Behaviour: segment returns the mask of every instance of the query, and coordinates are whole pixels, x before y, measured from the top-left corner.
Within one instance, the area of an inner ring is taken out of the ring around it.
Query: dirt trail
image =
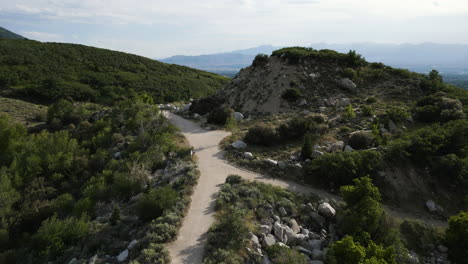
[[[202,128],[197,124],[169,112],[164,112],[165,116],[175,125],[178,127],[193,147],[198,158],[198,164],[200,172],[200,178],[192,196],[192,201],[190,207],[181,227],[177,240],[169,244],[168,246],[172,259],[172,263],[177,264],[186,263],[195,264],[202,263],[203,252],[207,239],[207,231],[214,221],[214,210],[216,195],[228,175],[234,174],[239,175],[245,179],[258,181],[286,188],[289,190],[302,193],[313,193],[325,198],[340,200],[340,197],[331,194],[322,190],[314,188],[293,182],[271,178],[265,176],[232,166],[223,159],[224,153],[220,150],[218,146],[221,140],[231,133],[219,130],[206,130]],[[387,212],[394,216],[401,218],[419,218],[398,212],[386,207]],[[445,224],[445,222],[425,219],[423,221],[440,226]]]

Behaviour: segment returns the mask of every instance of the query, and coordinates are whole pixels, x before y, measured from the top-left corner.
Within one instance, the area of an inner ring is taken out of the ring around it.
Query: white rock
[[[295,219],[291,219],[289,222],[294,233],[296,233],[296,234],[300,232],[300,228]]]
[[[307,101],[304,99],[299,99],[297,103],[299,106],[303,106],[307,104]]]
[[[68,263],[69,264],[79,264],[79,261],[75,258],[71,259]]]
[[[284,239],[283,238],[284,233],[284,229],[282,225],[278,222],[275,222],[273,228],[275,236],[280,240]]]
[[[344,146],[344,142],[342,141],[338,141],[334,143],[326,150],[329,152],[341,152],[343,150]]]
[[[262,264],[272,264],[272,263],[268,257],[269,256],[264,255],[262,260]]]
[[[297,236],[295,232],[290,228],[288,226],[284,226],[284,233],[287,238],[287,242],[290,243],[291,243],[297,240]]]
[[[128,244],[127,249],[129,249],[129,250],[133,248],[137,245],[138,241],[135,239],[133,240]]]
[[[342,98],[341,99],[340,98],[336,104],[338,107],[345,107],[351,104],[351,102],[349,98]]]
[[[446,253],[448,250],[448,248],[447,247],[443,245],[440,245],[436,248],[442,253]]]
[[[322,107],[324,106],[320,107],[319,108],[319,112],[322,113],[326,112],[326,107]]]
[[[273,166],[277,166],[278,164],[278,162],[274,160],[267,158],[269,159],[265,159],[265,162]]]
[[[312,252],[309,250],[300,246],[298,246],[297,249],[299,252],[309,256],[312,256]]]
[[[357,86],[348,78],[344,78],[340,80],[340,83],[339,83],[342,87],[354,92],[355,91],[356,91]]]
[[[355,150],[351,147],[352,146],[346,145],[344,149],[344,152],[350,152]]]
[[[293,165],[295,166],[295,167],[299,169],[302,169],[302,165],[299,163],[297,163]]]
[[[430,200],[428,200],[425,205],[429,212],[437,212],[437,207],[434,201]]]
[[[275,244],[276,244],[276,240],[274,236],[272,234],[268,234],[267,237],[266,235],[263,241],[264,246],[267,247],[271,246]]]
[[[312,157],[318,157],[324,155],[324,153],[320,151],[316,150],[313,150],[312,155]]]
[[[301,234],[308,236],[309,236],[310,231],[307,229],[303,228],[301,231]]]
[[[333,218],[335,216],[336,212],[336,211],[329,203],[325,202],[319,205],[317,210],[321,215],[329,218]]]
[[[271,231],[271,227],[268,225],[261,225],[259,228],[259,232],[260,234],[264,234],[266,235],[270,233]]]
[[[128,249],[126,249],[120,253],[117,257],[117,259],[120,263],[121,262],[125,261],[128,257],[129,253]]]
[[[312,250],[317,249],[321,249],[321,247],[322,241],[318,239],[314,239],[309,241],[308,242],[303,244],[303,246],[312,251]]]
[[[98,257],[99,256],[95,255],[88,260],[88,264],[95,264],[98,258]]]
[[[246,146],[248,145],[244,142],[240,140],[239,140],[235,141],[235,142],[231,144],[231,146],[237,149],[240,149],[248,147]]]
[[[280,207],[279,210],[279,211],[282,216],[286,216],[287,214],[287,212],[285,208],[284,207]]]
[[[255,159],[254,158],[253,154],[250,152],[246,152],[243,154],[244,158],[251,160]]]
[[[254,246],[256,247],[260,246],[259,240],[257,236],[253,234],[251,234],[251,240]]]
[[[116,159],[120,159],[121,157],[121,152],[117,152],[114,154],[114,158]]]
[[[202,116],[196,113],[194,115],[193,113],[193,118],[199,120],[203,118]]]
[[[244,119],[244,115],[242,113],[238,112],[234,112],[234,118],[236,121],[240,121]]]

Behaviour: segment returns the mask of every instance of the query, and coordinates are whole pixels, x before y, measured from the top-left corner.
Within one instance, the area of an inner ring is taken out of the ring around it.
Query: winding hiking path
[[[177,239],[168,245],[173,264],[201,264],[205,245],[207,241],[207,231],[214,221],[216,195],[228,175],[235,174],[240,176],[245,179],[258,181],[286,188],[289,190],[302,193],[313,193],[324,198],[340,200],[342,199],[325,191],[293,182],[271,178],[265,176],[232,166],[223,159],[223,153],[218,146],[221,140],[231,133],[220,130],[206,130],[202,128],[197,124],[169,112],[163,112],[169,121],[178,127],[194,149],[198,159],[198,165],[200,172],[200,178],[192,196],[192,201],[190,207],[181,227]],[[390,215],[401,218],[420,218],[404,213],[398,212],[388,207],[384,207]],[[440,226],[446,225],[446,222],[421,218],[424,222]]]

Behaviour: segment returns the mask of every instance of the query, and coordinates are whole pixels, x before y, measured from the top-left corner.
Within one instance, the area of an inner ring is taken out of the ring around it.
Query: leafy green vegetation
[[[89,101],[109,104],[135,94],[149,94],[158,103],[184,100],[210,95],[223,85],[229,79],[217,75],[181,66],[164,64],[157,61],[134,55],[79,45],[54,43],[44,43],[27,40],[12,40],[0,39],[0,87],[7,91],[8,95],[44,102],[54,102],[60,99],[71,99],[77,101]]]
[[[350,67],[354,67],[365,66],[367,63],[362,56],[354,51],[350,50],[347,54],[340,53],[335,51],[326,49],[324,50],[316,50],[312,48],[298,47],[288,47],[273,51],[272,56],[288,59],[288,62],[292,64],[296,64],[306,57],[309,58],[325,59],[334,60],[338,61]]]
[[[0,27],[0,39],[25,39],[25,38],[6,29],[2,27]]]
[[[178,144],[175,128],[160,114],[157,106],[146,103],[144,98],[138,97],[116,103],[112,108],[86,103],[72,103],[60,100],[48,108],[46,129],[38,133],[28,133],[24,125],[13,121],[7,116],[0,116],[0,260],[4,263],[41,263],[51,261],[58,263],[68,262],[71,252],[78,251],[85,245],[88,251],[83,254],[90,254],[97,250],[117,254],[109,241],[125,239],[117,230],[146,230],[138,238],[149,242],[138,247],[146,252],[140,256],[145,259],[167,259],[168,255],[159,244],[174,239],[189,202],[188,198],[197,179],[198,175],[194,167],[178,165],[181,176],[171,183],[158,181],[158,188],[153,188],[156,182],[150,178],[160,169],[183,160],[190,162],[189,148]],[[130,216],[139,215],[132,221],[122,221]],[[131,198],[140,197],[131,207]],[[108,216],[102,217],[103,208],[109,212]]]
[[[468,253],[466,249],[468,248],[468,212],[461,212],[454,216],[449,219],[449,227],[446,232],[446,242],[449,249],[449,258],[453,261],[457,263],[465,263],[468,259]]]

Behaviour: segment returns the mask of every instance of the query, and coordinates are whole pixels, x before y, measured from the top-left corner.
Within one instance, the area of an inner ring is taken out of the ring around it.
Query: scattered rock
[[[304,247],[311,251],[315,249],[321,249],[321,247],[322,241],[317,239],[312,239],[314,240],[311,240],[302,244]]]
[[[317,210],[321,215],[329,218],[333,218],[335,216],[336,212],[336,211],[329,203],[325,202],[319,205]]]
[[[310,251],[307,249],[300,246],[298,246],[297,249],[299,252],[309,256],[312,256],[312,251]]]
[[[297,103],[299,107],[300,106],[303,106],[307,104],[307,101],[304,99],[299,99]]]
[[[297,169],[302,169],[302,165],[300,163],[296,163],[295,165],[294,163],[294,167],[299,168]]]
[[[286,216],[287,214],[287,212],[285,208],[283,207],[281,207],[278,209],[280,213],[282,216]]]
[[[260,225],[259,232],[260,234],[264,234],[266,235],[270,233],[271,231],[271,227],[268,225]]]
[[[272,234],[268,234],[263,240],[263,244],[265,247],[274,246],[272,245],[276,244],[276,240],[275,238]]]
[[[447,247],[443,245],[439,245],[437,248],[441,253],[445,253],[448,252],[448,248]]]
[[[320,107],[319,108],[319,112],[322,113],[326,112],[326,107],[322,107],[324,106]]]
[[[323,264],[323,262],[318,260],[311,260],[313,261],[309,261],[308,264]]]
[[[344,152],[351,152],[355,150],[351,147],[352,146],[346,145],[344,149]]]
[[[260,245],[259,239],[256,235],[252,234],[251,235],[251,242],[253,243],[254,247],[259,247]]]
[[[122,154],[121,152],[117,152],[114,154],[114,158],[116,159],[120,159]]]
[[[128,249],[126,249],[120,253],[117,257],[117,259],[120,263],[121,262],[125,261],[128,257],[129,253]]]
[[[341,152],[343,150],[344,146],[344,142],[342,141],[338,141],[336,142],[331,145],[330,146],[327,150],[329,152]]]
[[[280,240],[282,240],[284,235],[284,229],[282,225],[278,222],[275,222],[275,223],[273,227],[274,233],[276,237]]]
[[[69,264],[79,264],[80,262],[75,258],[71,259],[68,263]]]
[[[193,113],[193,118],[199,120],[201,120],[203,117],[200,115],[196,113],[194,115]]]
[[[99,256],[95,255],[88,260],[88,264],[95,264],[98,259],[98,257]]]
[[[244,119],[244,115],[242,113],[238,112],[234,112],[234,118],[236,121],[240,121]]]
[[[277,166],[278,164],[278,162],[274,160],[267,158],[269,159],[265,159],[265,162],[273,166]]]
[[[351,102],[349,98],[342,98],[338,100],[336,104],[339,107],[345,107],[351,104]]]
[[[297,234],[298,233],[302,230],[301,229],[297,223],[297,221],[295,219],[291,219],[289,222],[291,226],[292,231]]]
[[[286,163],[282,161],[279,161],[278,163],[278,167],[281,169],[285,169],[286,167]]]
[[[434,201],[430,200],[426,201],[426,205],[425,203],[427,210],[428,208],[428,211],[432,213],[437,212],[437,207]]]
[[[408,260],[409,264],[420,264],[418,255],[414,252],[410,252],[409,254],[408,252]]]
[[[315,227],[320,227],[324,225],[325,223],[325,218],[317,213],[318,212],[311,212],[310,217],[311,215],[311,219],[313,223],[314,225],[315,223]]]
[[[356,84],[353,83],[355,82],[353,82],[348,78],[344,78],[340,80],[339,84],[344,88],[350,90],[350,91],[355,92],[357,88]]]
[[[138,241],[135,239],[133,240],[128,244],[127,249],[131,250],[133,248],[137,245]]]
[[[248,147],[246,146],[248,145],[244,142],[240,140],[238,140],[236,141],[230,145],[236,149],[240,149]]]
[[[255,159],[254,158],[253,154],[250,152],[246,152],[243,154],[244,158],[251,160]]]
[[[318,157],[324,155],[324,153],[320,151],[316,150],[313,150],[312,155],[312,157]]]
[[[272,263],[268,257],[269,256],[264,255],[262,260],[262,264],[272,264]]]

